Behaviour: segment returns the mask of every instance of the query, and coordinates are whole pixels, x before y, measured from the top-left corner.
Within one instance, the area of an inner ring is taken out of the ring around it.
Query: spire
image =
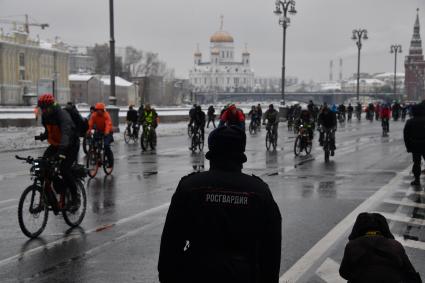
[[[218,30],[223,31],[224,25],[224,15],[221,15],[220,18],[220,29]]]
[[[417,10],[417,15],[416,20],[414,26],[414,30],[411,42],[409,53],[411,55],[422,56],[422,42],[420,34],[420,30],[419,11],[419,7]]]
[[[249,44],[245,43],[245,49],[243,53],[242,54],[246,56],[246,55],[250,55],[249,51],[248,50],[248,45]]]

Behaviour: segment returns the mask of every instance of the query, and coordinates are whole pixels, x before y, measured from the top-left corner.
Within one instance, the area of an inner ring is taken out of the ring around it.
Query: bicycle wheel
[[[191,138],[192,138],[193,134],[193,127],[190,125],[188,125],[188,131],[187,129],[188,133],[188,137]]]
[[[194,133],[191,140],[191,148],[192,152],[195,152],[198,146],[198,134],[196,133]]]
[[[277,133],[273,134],[272,135],[272,142],[273,150],[275,151],[277,149],[277,145],[278,137]]]
[[[266,149],[269,150],[270,150],[272,139],[271,141],[272,137],[271,139],[271,133],[269,130],[266,135]]]
[[[94,178],[96,175],[99,167],[98,154],[94,148],[91,148],[87,156],[86,167],[88,170],[88,174],[90,178]]]
[[[110,175],[111,174],[113,170],[113,166],[114,162],[113,160],[114,158],[112,150],[111,152],[111,156],[112,160],[109,160],[108,156],[103,152],[102,157],[103,157],[102,164],[103,169],[106,175]]]
[[[78,207],[75,211],[71,211],[67,208],[65,208],[62,212],[63,217],[66,223],[71,227],[75,227],[80,225],[84,218],[86,211],[87,202],[85,189],[82,181],[78,181],[76,182],[77,188],[77,196],[79,199],[80,203]],[[65,203],[67,204],[69,203],[71,199],[71,195],[68,189],[65,196]]]
[[[129,131],[128,127],[127,127],[124,132],[124,140],[127,145],[129,143],[131,138],[132,138]]]
[[[251,135],[255,133],[254,127],[253,126],[253,125],[252,121],[249,125],[249,132]]]
[[[305,141],[305,146],[304,148],[307,155],[309,155],[311,153],[312,149],[312,141]]]
[[[84,135],[82,143],[83,151],[86,155],[87,154],[89,150],[89,146],[88,143],[86,135],[85,137]]]
[[[297,136],[297,137],[294,144],[294,152],[295,156],[299,156],[301,152],[302,148],[302,141],[300,136]]]
[[[143,151],[146,151],[148,147],[149,143],[148,138],[145,131],[142,134],[140,141],[141,145]]]
[[[27,237],[32,238],[36,238],[42,233],[46,226],[48,218],[48,209],[46,206],[41,187],[35,185],[31,185],[25,189],[20,198],[18,208],[18,220],[21,230]]]
[[[200,152],[202,152],[204,147],[204,138],[200,136],[199,135],[199,140],[198,147]]]
[[[157,137],[155,132],[152,128],[150,137],[150,141],[149,143],[152,150],[155,150],[157,143]]]

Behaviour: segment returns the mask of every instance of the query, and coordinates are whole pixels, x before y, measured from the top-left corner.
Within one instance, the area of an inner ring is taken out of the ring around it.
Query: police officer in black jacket
[[[259,178],[241,173],[242,164],[247,161],[245,154],[246,137],[245,132],[235,126],[223,126],[212,131],[208,139],[209,151],[205,157],[210,160],[210,171],[192,174],[182,178],[173,196],[166,220],[162,236],[158,268],[160,282],[214,283],[218,282],[223,283],[278,282],[281,256],[281,215],[268,186]]]
[[[414,175],[415,179],[411,184],[415,186],[420,186],[421,164],[421,159],[424,158],[425,160],[425,113],[424,104],[412,106],[412,112],[413,118],[409,119],[406,123],[404,129],[404,139],[407,152],[412,153],[413,161],[413,167],[412,171]]]

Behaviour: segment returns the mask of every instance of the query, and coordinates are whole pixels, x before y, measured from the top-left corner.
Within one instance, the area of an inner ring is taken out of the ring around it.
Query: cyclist
[[[199,129],[201,130],[201,135],[203,141],[204,138],[205,126],[206,120],[206,116],[204,112],[202,111],[201,106],[197,105],[195,109],[194,116],[193,115],[194,120],[195,132]]]
[[[113,141],[112,121],[110,116],[108,112],[106,111],[104,103],[96,103],[95,108],[95,112],[91,116],[89,123],[88,135],[91,135],[91,132],[95,127],[97,131],[103,133],[104,137],[103,136],[104,142],[104,148],[105,154],[108,160],[107,168],[112,168],[114,163],[113,154],[111,150],[110,145]]]
[[[342,118],[344,122],[346,118],[346,108],[344,104],[340,104],[338,107],[338,114],[340,119]]]
[[[231,104],[223,113],[220,118],[220,121],[219,126],[222,126],[226,124],[229,125],[235,125],[241,128],[241,129],[245,129],[245,116],[242,111],[242,110],[236,108],[235,104]]]
[[[380,117],[382,122],[382,126],[383,128],[386,127],[388,133],[389,131],[389,122],[391,115],[391,109],[389,105],[387,105],[383,104],[382,106],[381,104],[381,108]]]
[[[379,120],[380,115],[383,104],[380,103],[376,103],[375,110],[375,120]]]
[[[303,125],[306,130],[308,131],[309,137],[309,141],[312,142],[314,137],[314,126],[315,124],[310,111],[308,110],[302,110],[301,113],[300,118],[296,121],[296,125],[298,129],[300,125]]]
[[[394,105],[393,103],[392,111],[393,115],[392,114],[394,121],[397,121],[399,119],[400,115],[401,107],[399,103],[397,102],[399,101],[395,101]]]
[[[271,128],[273,134],[277,134],[279,119],[278,115],[279,115],[278,111],[274,109],[274,105],[270,103],[269,108],[264,114],[263,119],[263,124],[266,125],[266,129],[268,132]],[[267,120],[267,124],[265,124],[265,120]]]
[[[331,152],[331,156],[334,156],[334,152],[336,148],[335,143],[335,134],[337,127],[337,123],[336,114],[333,112],[328,108],[326,102],[323,106],[323,107],[322,111],[319,116],[318,121],[320,132],[320,136],[319,140],[320,146],[323,146],[323,141],[325,132],[329,132],[331,144],[330,145]]]
[[[259,116],[259,114],[257,110],[257,107],[256,106],[252,106],[250,112],[248,114],[249,118],[250,117],[252,125],[253,124],[254,124],[258,125],[259,123],[258,124],[259,119],[262,119]]]
[[[209,127],[210,122],[212,122],[214,128],[216,128],[215,121],[215,117],[216,117],[215,113],[215,109],[213,105],[210,105],[207,112],[208,119],[207,128]]]
[[[146,104],[145,107],[145,108],[142,114],[139,118],[139,124],[140,124],[144,127],[151,125],[153,130],[154,130],[157,128],[158,124],[158,116],[156,111],[154,110],[156,109],[151,108],[150,104]]]
[[[126,119],[127,123],[127,127],[130,135],[138,136],[138,111],[135,110],[133,105],[129,105],[129,111],[128,109]]]
[[[362,108],[362,104],[359,102],[358,102],[355,108],[356,114],[357,116],[357,118],[360,122],[361,118]]]
[[[259,125],[261,124],[262,114],[263,116],[262,108],[260,104],[257,105],[257,109],[258,119]]]
[[[193,106],[189,111],[189,127],[192,126],[194,117],[194,115],[197,105],[195,104],[193,104]]]
[[[75,125],[69,113],[61,108],[59,104],[55,102],[53,95],[49,94],[44,94],[39,97],[37,106],[41,109],[42,114],[41,118],[43,127],[45,128],[45,132],[40,137],[48,140],[49,146],[46,150],[43,155],[46,158],[56,157],[59,161],[59,167],[61,175],[71,193],[70,211],[78,209],[79,203],[79,197],[77,194],[76,180],[71,172],[71,167],[77,160],[79,149],[79,140]]]
[[[348,113],[347,117],[347,121],[351,122],[352,116],[354,109],[352,105],[351,104],[350,102],[347,108],[347,115]]]

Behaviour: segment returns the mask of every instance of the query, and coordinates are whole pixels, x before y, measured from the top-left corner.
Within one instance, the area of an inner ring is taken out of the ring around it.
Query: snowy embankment
[[[18,127],[9,127],[7,128],[0,128],[0,152],[11,151],[16,151],[40,148],[43,148],[47,146],[47,142],[34,141],[34,136],[38,135],[45,130],[41,127],[28,127],[24,128]],[[187,126],[187,122],[180,122],[178,123],[174,123],[160,124],[157,129],[157,134],[159,138],[163,137],[181,135],[186,134]],[[117,144],[123,142],[123,136],[125,125],[121,123],[120,128],[120,132],[114,134],[114,139]]]

